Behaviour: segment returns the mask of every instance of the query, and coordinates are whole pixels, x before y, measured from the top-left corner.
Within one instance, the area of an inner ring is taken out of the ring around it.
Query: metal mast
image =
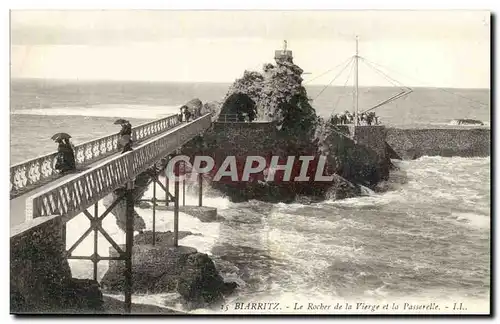
[[[355,61],[355,67],[354,65],[355,70],[354,75],[354,81],[355,85],[354,92],[353,97],[354,95],[354,112],[355,116],[354,125],[357,126],[358,124],[358,57],[359,59],[358,52],[358,37],[356,34],[356,52],[354,57]]]

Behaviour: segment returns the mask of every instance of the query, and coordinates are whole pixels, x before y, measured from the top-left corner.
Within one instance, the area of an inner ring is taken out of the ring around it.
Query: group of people
[[[202,106],[197,107],[191,110],[185,105],[180,108],[180,112],[178,115],[179,122],[188,122],[192,119],[197,118],[201,116],[201,112]]]
[[[347,110],[343,113],[338,113],[332,116],[330,120],[333,125],[338,125],[353,124],[355,119],[355,115]],[[364,112],[358,115],[358,125],[380,125],[380,120],[379,116],[376,116],[375,112]]]
[[[192,114],[188,108],[187,106],[183,106],[180,108],[180,112],[178,115],[179,122],[189,122],[192,116]]]
[[[58,138],[55,140],[58,145],[58,151],[54,168],[63,174],[76,170],[76,162],[73,143],[72,145],[69,138]],[[118,147],[122,149],[121,154],[132,150],[132,126],[129,121],[125,121],[125,122],[121,124],[121,129],[119,133],[120,138],[118,143]]]

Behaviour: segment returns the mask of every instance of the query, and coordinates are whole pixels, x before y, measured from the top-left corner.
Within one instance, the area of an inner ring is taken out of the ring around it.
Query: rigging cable
[[[350,57],[338,65],[319,75],[311,79],[304,82],[304,86],[305,85],[313,81],[324,75],[325,75],[330,72],[341,66],[342,66],[353,59],[353,57]]]
[[[409,94],[414,91],[400,82],[392,78],[368,62],[367,63],[367,59],[363,58],[361,59],[364,59],[364,63],[368,65],[377,72],[383,75],[388,79],[391,84],[398,86],[402,86],[410,90]],[[418,96],[414,96],[412,102],[423,108],[425,108],[429,106],[430,105],[424,105],[419,99],[418,101]],[[435,101],[431,99],[429,99],[431,103],[435,106],[440,106],[440,104]],[[401,94],[401,96],[397,98],[393,98],[393,100],[400,99],[398,98],[403,97]],[[378,107],[380,105],[376,105],[378,106],[371,109],[373,109]],[[386,102],[382,103],[385,104]]]
[[[454,95],[470,101],[484,106],[488,106],[488,104],[466,97],[445,89],[436,87],[436,89],[437,89],[446,93],[452,94]],[[428,84],[426,85],[431,86],[430,84],[421,80],[417,79],[416,78],[407,76],[390,69],[379,64],[369,60],[365,58],[362,58],[372,64],[373,64],[385,69],[401,75],[401,76],[405,76],[421,83]]]
[[[363,111],[362,113],[368,112],[381,106],[396,100],[400,98],[408,95],[414,91],[400,82],[392,78],[387,75],[382,71],[375,67],[371,64],[366,61],[366,59],[362,58],[364,63],[369,67],[373,69],[384,77],[392,84],[396,86],[400,86],[401,92],[381,102],[376,105],[375,106]]]
[[[327,88],[340,76],[343,72],[352,62],[354,58],[355,57],[351,57],[347,65],[336,75],[332,81],[323,88],[320,92],[313,100],[313,101],[317,99],[326,89]]]
[[[384,76],[394,85],[400,85],[410,90],[410,92],[415,92],[410,88],[406,86],[400,82],[392,78],[382,71],[374,66],[374,65],[368,62],[367,59],[363,58],[365,64]],[[414,96],[413,99],[419,106],[423,108],[428,107],[428,104],[427,106],[421,103],[417,98],[419,96]],[[427,99],[434,105],[432,106],[441,106],[441,104],[440,104],[435,101],[431,99]],[[394,81],[395,83],[391,82]],[[403,88],[400,89],[404,90]]]
[[[344,84],[343,88],[344,90],[346,86],[350,79],[352,72],[354,68],[354,64],[352,64],[346,82]],[[338,97],[337,101],[334,106],[332,112],[330,116],[332,116],[336,109],[341,98],[345,96],[347,94],[345,94]],[[352,91],[348,93],[348,95],[352,95],[353,92]]]
[[[369,60],[365,58],[360,56],[360,57],[367,66],[371,68],[377,72],[385,78],[392,84],[401,88],[402,90],[407,89],[412,89],[395,79],[391,77],[385,73],[381,70],[374,66]]]

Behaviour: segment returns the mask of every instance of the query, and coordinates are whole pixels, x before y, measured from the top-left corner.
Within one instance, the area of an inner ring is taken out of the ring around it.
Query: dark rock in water
[[[158,243],[154,246],[149,244],[152,240],[152,232],[146,232],[136,236],[132,256],[133,269],[132,274],[133,285],[132,289],[134,293],[158,293],[177,292],[183,297],[189,308],[203,307],[220,300],[226,295],[230,293],[238,286],[234,283],[226,283],[217,271],[213,262],[206,254],[199,253],[193,248],[182,246],[176,247],[167,245],[173,243],[173,234],[169,232],[165,233],[157,233]],[[121,293],[124,288],[124,262],[111,260],[109,264],[109,268],[101,281],[101,285],[106,292]],[[116,256],[117,252],[111,248],[109,256]],[[183,232],[182,237],[186,236],[190,232]],[[181,238],[181,232],[178,237]]]
[[[484,123],[483,122],[479,120],[469,119],[456,119],[451,122],[451,124],[462,125],[484,125]]]
[[[65,302],[66,300],[64,307],[66,312],[73,313],[101,313],[104,311],[103,302],[103,296],[98,283],[94,280],[73,278],[68,284],[64,292]]]
[[[224,295],[231,294],[238,285],[235,283],[225,283],[216,270],[214,262],[206,254],[198,253],[188,255],[187,261],[184,267],[183,274],[179,279],[177,291],[187,302],[188,308],[198,308],[207,306],[213,303],[221,301]]]
[[[334,175],[334,179],[333,184],[328,190],[325,196],[326,200],[336,200],[356,197],[361,195],[361,188],[357,185],[356,185],[337,175]]]
[[[380,157],[372,148],[365,145],[361,145],[355,141],[350,136],[350,131],[348,127],[343,125],[340,126],[326,125],[322,133],[322,138],[320,148],[322,152],[326,155],[330,171],[353,183],[363,185],[373,189],[381,180],[387,180],[389,175],[390,159]],[[384,141],[385,135],[382,139],[383,151],[386,151],[387,147]]]
[[[153,293],[176,292],[178,278],[182,273],[182,267],[188,255],[196,252],[195,248],[181,247],[175,247],[144,245],[135,244],[133,249],[132,258],[132,263],[133,267],[132,274],[132,291],[135,293]],[[124,276],[125,266],[123,261],[110,261],[108,270],[105,274],[101,281],[101,285],[104,291],[112,293],[122,293],[125,286]],[[116,251],[110,247],[110,256],[117,256]]]

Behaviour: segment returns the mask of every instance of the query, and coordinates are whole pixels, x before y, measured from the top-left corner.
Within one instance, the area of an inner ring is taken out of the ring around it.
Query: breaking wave
[[[151,119],[158,119],[174,113],[179,113],[179,106],[162,106],[140,105],[126,105],[104,104],[98,104],[100,105],[80,106],[43,108],[25,109],[18,109],[11,112],[14,115],[32,115],[55,116],[74,116],[97,117],[118,117],[122,118]]]

